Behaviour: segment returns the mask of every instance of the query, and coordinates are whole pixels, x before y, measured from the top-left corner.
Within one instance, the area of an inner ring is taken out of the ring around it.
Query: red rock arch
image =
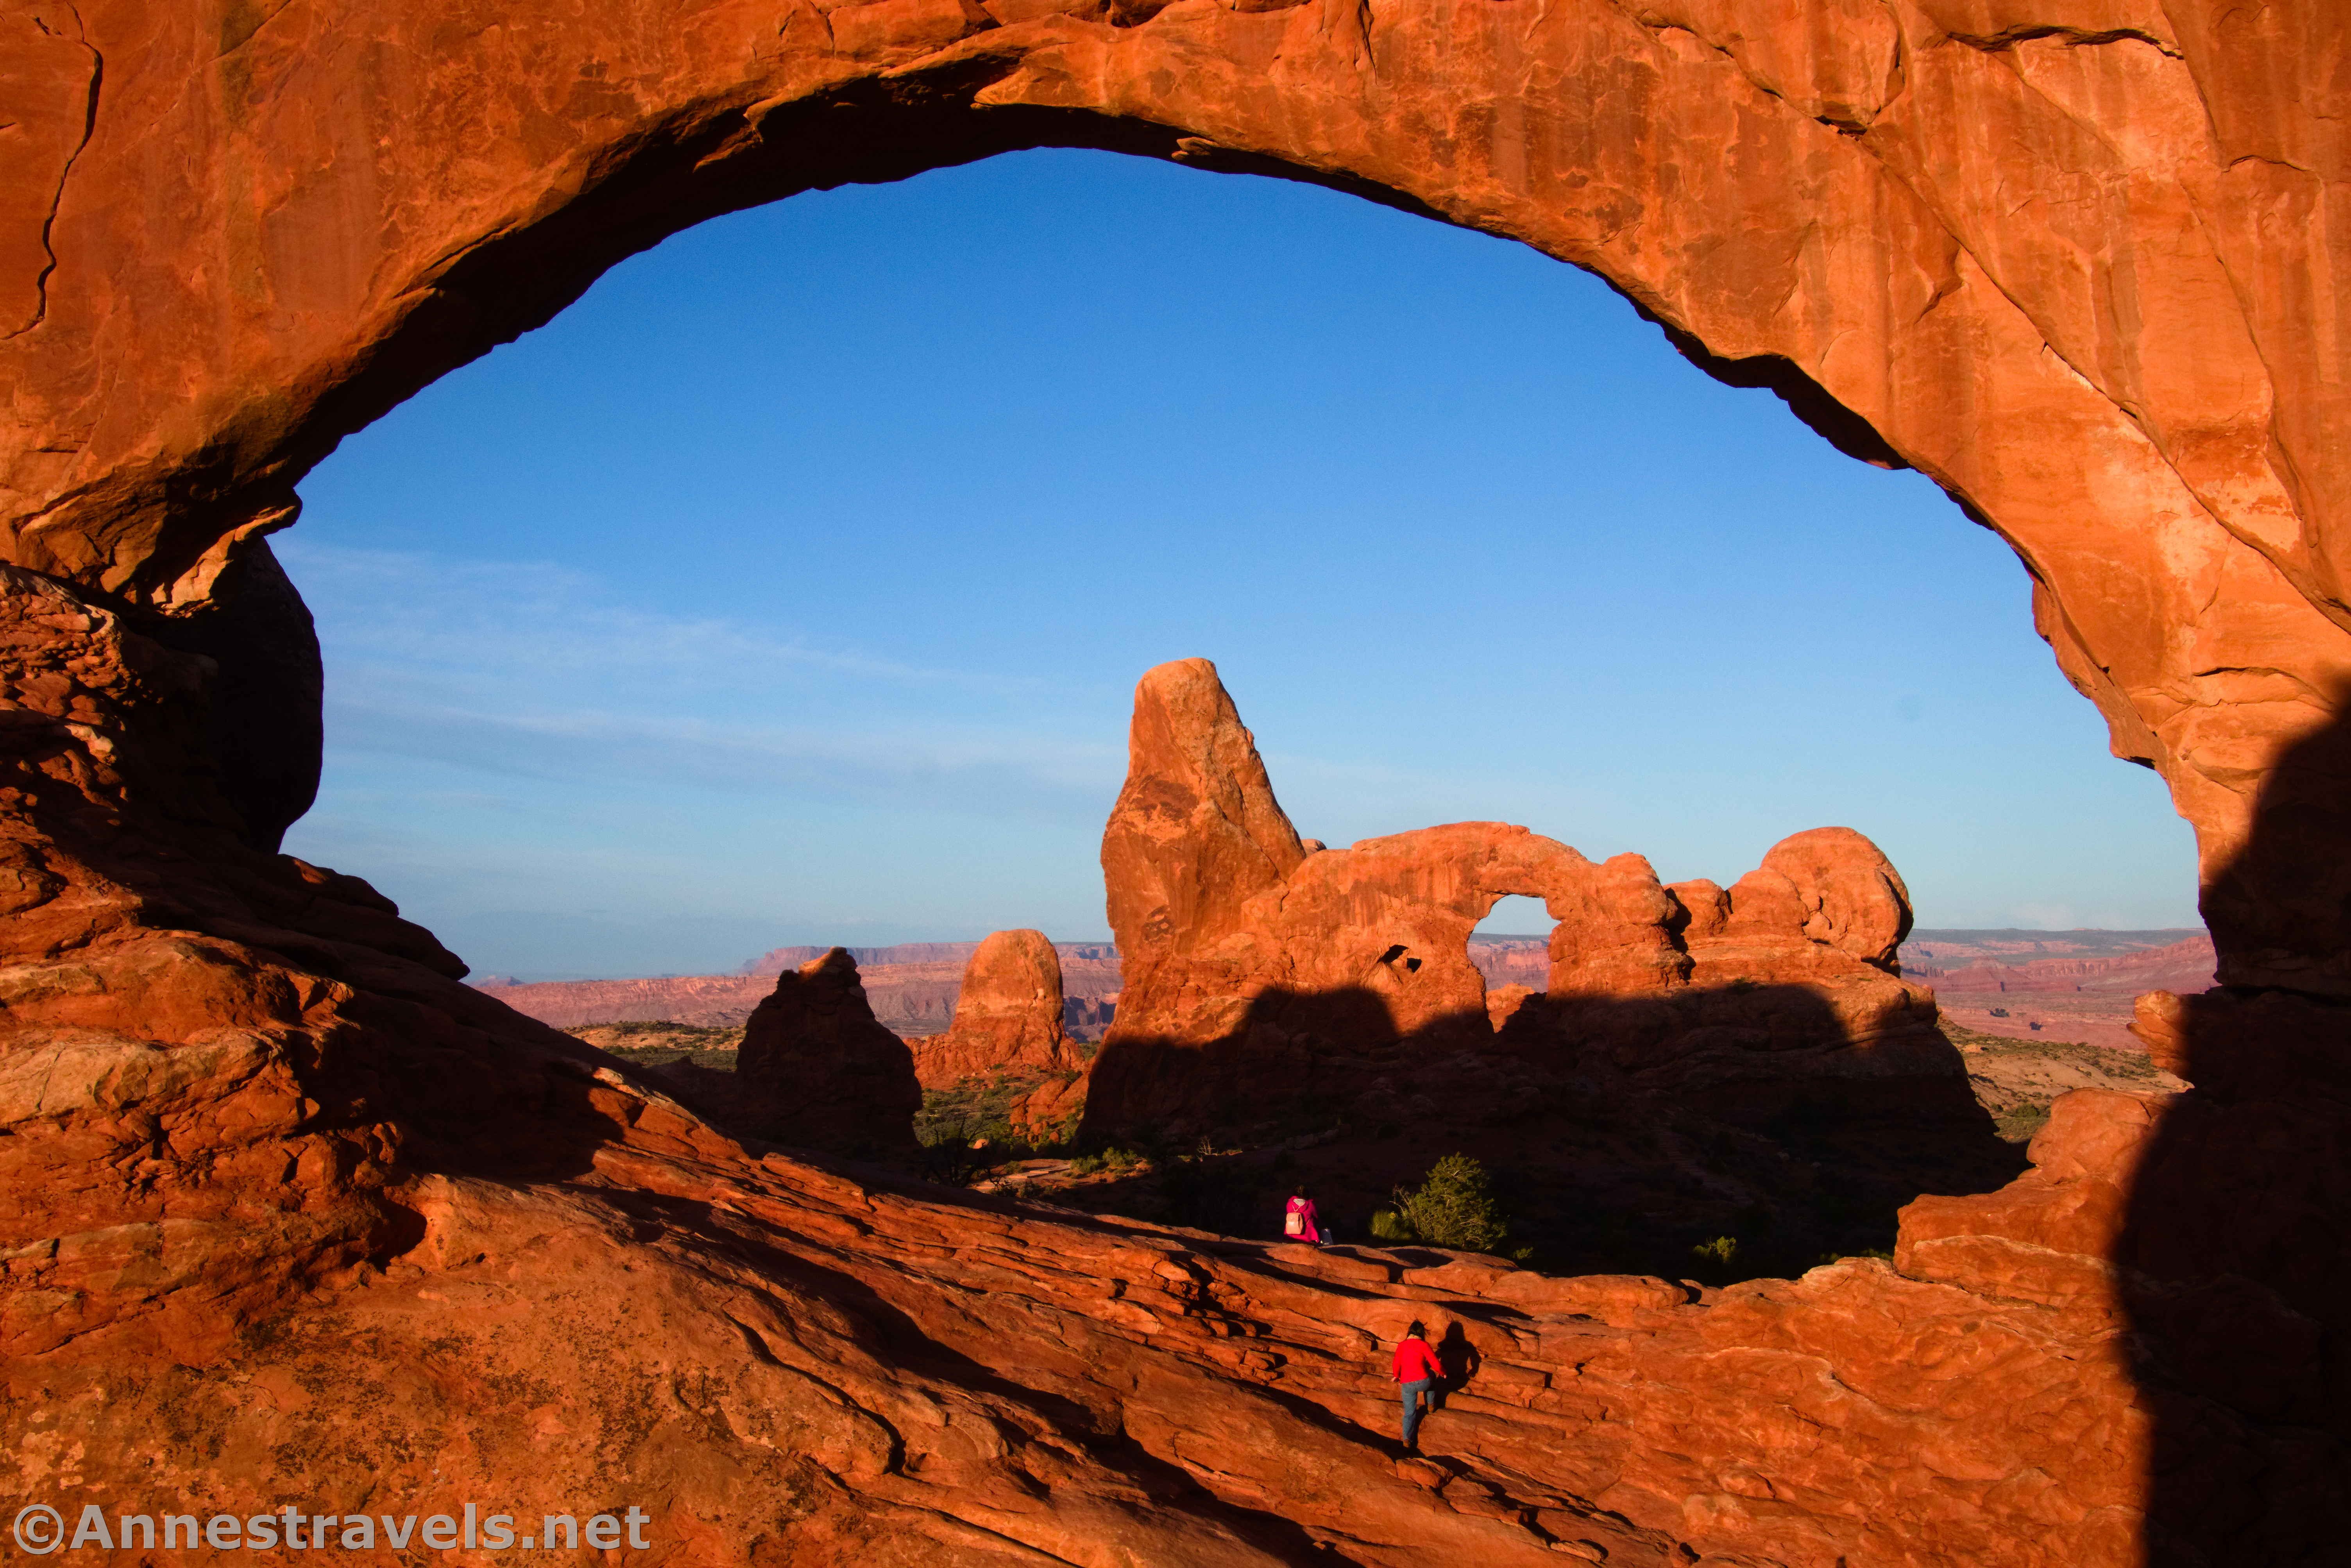
[[[832,182],[889,178],[1023,146],[1088,145],[1314,180],[1519,240],[1607,277],[1715,374],[1774,388],[1849,453],[1921,468],[2018,549],[2059,664],[2197,827],[2224,978],[2252,987],[2272,1054],[2232,1082],[2249,1096],[2327,1083],[2341,1029],[2293,996],[2351,994],[2351,856],[2340,791],[2351,473],[2346,70],[2351,11],[2309,0],[2247,11],[2211,0],[496,0],[12,1],[0,10],[0,388],[5,726],[6,1066],[47,1063],[8,1103],[9,1376],[65,1404],[13,1406],[12,1454],[72,1444],[93,1487],[168,1417],[232,1456],[202,1483],[265,1507],[283,1486],[423,1483],[334,1434],[399,1427],[413,1453],[467,1451],[471,1477],[559,1511],[547,1475],[652,1475],[704,1521],[745,1500],[866,1560],[1123,1541],[1168,1561],[1274,1561],[1348,1527],[1398,1562],[1512,1557],[1481,1521],[1517,1510],[1531,1543],[1586,1532],[1634,1561],[1675,1542],[1809,1560],[2126,1561],[2141,1537],[2149,1419],[2113,1352],[2115,1324],[2247,1322],[2289,1370],[2265,1383],[2188,1359],[2195,1396],[2278,1419],[2335,1312],[2249,1262],[2275,1312],[2171,1283],[2116,1301],[2118,1176],[2147,1140],[2085,1110],[2001,1212],[1947,1203],[1906,1233],[1901,1273],[1861,1267],[1701,1309],[1632,1286],[1469,1278],[1270,1289],[1255,1264],[1155,1238],[1028,1222],[986,1269],[990,1220],[744,1153],[454,985],[449,957],[360,883],[262,854],[315,767],[316,651],[257,540],[293,517],[293,484],[340,438],[448,369],[550,316],[613,261],[705,216]],[[1331,1347],[1433,1296],[1607,1320],[1627,1338],[1521,1351],[1581,1425],[1510,1460],[1555,1466],[1545,1501],[1493,1481],[1476,1507],[1364,1468],[1328,1422],[1356,1419]],[[371,1369],[440,1355],[460,1385],[501,1388],[559,1364],[571,1393],[538,1407],[511,1391],[474,1410],[426,1380],[352,1385],[355,1343]],[[732,1436],[618,1449],[559,1434],[621,1433],[655,1406]],[[650,1361],[755,1388],[758,1415],[641,1378]],[[2224,1190],[2193,1129],[2172,1139],[2173,1197]],[[987,1344],[1016,1343],[1043,1391],[975,1369]],[[701,1538],[711,1561],[750,1554],[741,1518]],[[1186,1466],[1211,1407],[1223,1470]],[[2144,1233],[2203,1234],[2140,1203]],[[604,1279],[594,1308],[549,1281]],[[287,1392],[253,1418],[250,1379]]]
[[[550,316],[614,260],[704,216],[821,184],[887,178],[1020,146],[1085,144],[1317,180],[1522,241],[1608,278],[1716,374],[1774,387],[1848,452],[1919,467],[2016,547],[2064,670],[2107,715],[2116,752],[2161,768],[2213,869],[2242,847],[2253,790],[2284,748],[2325,724],[2351,662],[2342,511],[2351,486],[2351,396],[2340,373],[2345,133],[2314,112],[2346,44],[2339,7],[2282,5],[2222,27],[2220,5],[2084,0],[2038,9],[2004,0],[1639,0],[1115,4],[941,0],[560,3],[141,6],[17,5],[0,42],[37,104],[0,239],[0,356],[11,390],[0,513],[10,559],[143,607],[184,614],[204,604],[237,542],[289,519],[295,480],[340,437],[438,374]],[[2234,904],[2215,911],[2227,975],[2351,989],[2339,918],[2320,940]]]

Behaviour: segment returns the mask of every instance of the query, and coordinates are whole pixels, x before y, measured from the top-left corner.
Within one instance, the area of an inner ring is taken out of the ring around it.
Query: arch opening
[[[1721,1215],[1706,1217],[1702,1222],[1686,1218],[1671,1226],[1658,1226],[1658,1234],[1637,1247],[1625,1248],[1621,1231],[1599,1238],[1583,1237],[1567,1249],[1553,1248],[1553,1254],[1543,1260],[1555,1266],[1614,1270],[1672,1268],[1677,1264],[1691,1266],[1685,1256],[1692,1247],[1742,1227],[1749,1231],[1742,1270],[1783,1272],[1807,1265],[1844,1246],[1845,1249],[1881,1249],[1891,1240],[1891,1212],[1908,1194],[1900,1194],[1861,1206],[1872,1208],[1871,1215],[1853,1227],[1851,1235],[1832,1235],[1816,1226],[1789,1227],[1788,1246],[1773,1247],[1761,1241],[1756,1234],[1758,1217],[1767,1206],[1756,1203],[1734,1204]],[[748,934],[739,942],[745,952],[756,952],[793,939],[820,945],[830,941],[853,941],[869,948],[889,938],[925,940],[954,938],[968,941],[988,926],[1031,923],[1031,917],[1018,908],[987,912],[981,917],[987,924],[964,929],[921,928],[911,926],[870,936],[872,927],[855,925],[825,926],[811,922],[805,930],[760,931],[755,939]],[[601,465],[592,488],[611,485],[626,489],[630,482],[626,473],[614,474],[626,464],[624,437],[626,420],[639,415],[622,414],[620,422],[608,428],[599,424],[593,436]],[[691,268],[681,277],[673,273],[671,281],[648,283],[625,296],[622,303],[610,308],[613,314],[626,314],[632,308],[643,309],[660,294],[677,292],[686,280],[705,281],[716,277],[712,262],[705,258],[698,267]],[[440,492],[424,491],[411,506],[415,511],[431,511],[436,498],[443,505],[461,505],[455,494],[458,486],[474,486],[486,483],[485,471],[478,458],[469,459],[457,483]],[[379,484],[397,481],[390,470],[392,465],[413,470],[422,467],[411,456],[371,470],[361,469],[360,480],[345,483],[339,493],[348,502],[355,498],[364,507],[372,499],[364,494],[370,481]],[[1417,952],[1407,952],[1402,945],[1390,944],[1395,952],[1374,956],[1378,963],[1389,966],[1398,985],[1417,984],[1426,960]],[[1546,980],[1549,960],[1543,938],[1538,937],[1528,953],[1518,955],[1525,974],[1513,977],[1528,990],[1541,992]],[[567,378],[580,381],[595,361],[578,351],[543,360],[540,372],[549,382]],[[2010,1172],[2005,1165],[1995,1170],[1986,1166],[1991,1176],[1971,1175],[1943,1181],[1930,1176],[1920,1179],[1920,1186],[1959,1190],[1982,1186],[1988,1180],[1994,1184]],[[643,402],[650,404],[676,394],[675,389],[693,382],[710,379],[707,372],[687,368],[680,370],[675,382],[656,382],[643,391]],[[527,922],[502,916],[501,924],[521,925],[537,937],[563,931],[566,911],[533,915]],[[821,346],[803,353],[804,359],[812,353],[817,369],[812,377],[828,387],[828,397],[837,401],[842,397],[842,383],[835,378],[839,374]],[[563,403],[540,421],[541,439],[546,439],[544,431],[563,420],[595,412],[587,404]],[[682,448],[669,444],[676,439],[673,432],[657,427],[647,437],[663,451],[668,465],[676,466]],[[649,373],[647,361],[624,360],[622,369],[605,372],[622,382],[632,383]],[[1771,441],[1784,445],[1792,433],[1780,427],[1747,433],[1743,426],[1740,440]],[[504,954],[485,961],[492,973],[511,975],[523,967]],[[1818,812],[1808,801],[1801,807],[1782,806],[1781,810],[1795,813],[1772,825],[1782,830],[1792,821],[1802,821]],[[314,506],[313,515],[303,532],[335,527],[325,509]],[[486,428],[475,434],[485,447],[510,444],[510,439]],[[987,283],[973,285],[975,291],[996,298],[1006,284],[991,274]],[[461,528],[476,528],[495,520],[488,515],[498,508],[495,499],[483,507],[483,523],[462,520],[455,526]],[[642,976],[678,967],[672,963],[638,963],[629,972]],[[1456,810],[1474,810],[1487,803],[1479,797],[1474,783],[1464,791],[1464,804]],[[351,857],[322,845],[312,857],[340,863],[348,862]],[[1510,716],[1500,711],[1482,716],[1489,728],[1502,728]],[[379,510],[371,510],[370,524],[392,524],[396,528],[403,527],[396,517]],[[457,417],[465,423],[482,424],[485,411],[477,404]],[[1684,708],[1684,716],[1676,724],[1677,740],[1687,736],[1692,727],[1684,704],[1675,704]],[[1834,1109],[1814,1108],[1813,1122],[1834,1123],[1839,1114]],[[1081,277],[1089,270],[1081,256],[1060,268]],[[1165,201],[1170,197],[1164,179],[1149,185],[1153,199]],[[663,351],[674,354],[675,350],[659,324],[651,329],[651,335],[663,340]],[[344,608],[344,615],[371,616],[371,612],[354,601]],[[433,749],[445,746],[444,727],[434,726]],[[883,356],[894,356],[904,350],[894,340],[879,349]],[[1395,302],[1383,298],[1364,308],[1366,311],[1374,307],[1391,311],[1395,309]],[[856,265],[870,269],[877,265],[872,254],[861,252]],[[995,856],[985,862],[990,872],[1000,875],[1005,862]],[[1549,922],[1536,901],[1531,901],[1541,924],[1536,929],[1547,932]],[[771,228],[761,235],[768,248],[781,248]],[[554,483],[545,476],[537,476],[530,482],[545,493]],[[792,330],[803,329],[805,318],[796,312],[789,317]],[[811,292],[830,298],[824,281],[810,286]],[[737,955],[728,954],[726,965],[706,964],[703,967],[716,969],[730,967]],[[1823,544],[1822,559],[1824,563],[1838,548],[1849,548]],[[301,554],[301,534],[295,535],[293,549],[298,565]],[[513,480],[499,480],[491,476],[486,482],[517,489]],[[682,874],[692,874],[683,858],[672,861]],[[1343,538],[1353,525],[1342,527],[1330,536],[1334,539]],[[831,442],[841,439],[832,426],[826,426],[824,439]],[[697,556],[705,547],[690,544],[684,547],[689,556]],[[971,212],[958,207],[955,212],[956,220],[968,220]],[[1381,1177],[1384,1182],[1407,1174],[1399,1168]],[[1084,928],[1067,927],[1063,934],[1073,936],[1088,935]],[[851,650],[856,657],[871,657],[877,650]],[[1638,837],[1652,843],[1658,835],[1654,829]],[[1574,662],[1565,655],[1553,655],[1549,662],[1564,664]],[[1562,281],[1559,276],[1545,269],[1544,282]],[[1677,852],[1687,857],[1700,852],[1677,845]],[[1472,664],[1449,677],[1458,679],[1476,666]],[[906,505],[904,497],[893,493],[891,504]],[[1501,1027],[1508,1019],[1489,1017],[1492,1027]],[[547,727],[543,727],[531,737],[535,741],[546,736]],[[760,292],[756,287],[739,298],[747,300]],[[1645,1168],[1657,1166],[1658,1161],[1645,1156]],[[440,573],[443,581],[455,581],[455,573]],[[715,538],[716,534],[686,536],[692,539]],[[894,394],[902,404],[912,405],[903,392]],[[1098,818],[1084,823],[1086,832],[1091,833]],[[573,498],[559,488],[551,492],[569,501]],[[675,930],[677,924],[674,918],[665,918],[663,923]],[[968,270],[973,264],[959,259],[957,267]],[[1186,221],[1199,222],[1197,214],[1186,213]],[[320,558],[321,564],[332,567],[335,561],[330,558]],[[930,329],[928,321],[912,330],[919,332]],[[445,440],[454,434],[445,425],[441,432]],[[1389,766],[1405,759],[1401,754],[1390,759]],[[1676,392],[1651,394],[1656,396],[1687,395]],[[1441,459],[1423,455],[1423,461],[1441,463]],[[1351,230],[1344,237],[1351,240],[1361,238]],[[1698,802],[1695,798],[1689,802],[1694,815]],[[1262,221],[1265,213],[1259,210],[1251,214]],[[684,507],[674,502],[669,509],[674,512]],[[871,239],[872,235],[860,231],[860,239]],[[727,252],[716,253],[723,262],[727,256]],[[1857,694],[1849,700],[1869,701]],[[515,383],[508,382],[509,395],[514,395]],[[1155,235],[1154,243],[1165,243],[1164,238]],[[1759,1147],[1771,1139],[1754,1140]],[[1415,253],[1415,265],[1421,265],[1421,258]],[[1442,389],[1445,395],[1453,395],[1449,388]],[[1912,612],[1905,612],[1906,622],[1912,618]],[[742,432],[737,431],[736,439],[743,439]],[[1703,661],[1707,655],[1698,653],[1696,657]],[[800,234],[801,243],[807,243],[805,233]],[[926,435],[914,438],[926,441],[932,438]],[[1048,924],[1043,919],[1035,919],[1036,924]],[[421,799],[424,792],[421,790],[413,792]],[[1360,1224],[1362,1216],[1352,1216]],[[1308,428],[1319,433],[1319,425]],[[1046,336],[1059,335],[1049,329]],[[1830,634],[1816,632],[1816,637]],[[1329,580],[1327,568],[1322,576]],[[729,295],[730,302],[739,297]],[[919,284],[914,292],[923,292]],[[1654,562],[1646,570],[1655,570]],[[1766,425],[1775,423],[1767,418]],[[1411,373],[1427,373],[1417,370]]]
[[[926,704],[894,678],[967,659],[999,687],[1067,681],[1066,645],[1093,650],[1096,672],[1132,671],[1191,644],[1290,668],[1270,711],[1318,759],[1285,788],[1344,840],[1406,822],[1509,811],[1603,852],[1637,847],[1676,875],[1747,863],[1802,821],[1865,819],[1918,875],[1941,817],[1991,842],[2003,773],[1958,731],[2022,725],[2042,793],[2070,802],[2003,863],[2108,867],[2155,859],[2153,845],[2101,835],[2104,820],[2147,821],[2118,782],[2070,764],[2082,726],[2028,643],[1980,658],[1975,624],[2017,607],[2003,553],[1960,530],[1925,486],[1865,483],[1757,401],[1719,392],[1656,351],[1648,329],[1576,275],[1452,231],[1377,218],[1291,187],[1214,182],[1119,161],[1040,155],[827,201],[852,216],[743,215],[622,272],[573,319],[408,407],[322,472],[288,558],[315,576],[371,686],[340,723],[392,727],[395,748],[442,756],[498,704],[544,716],[465,775],[362,773],[376,800],[478,797],[388,824],[412,843],[457,829],[470,839],[455,873],[409,848],[421,909],[452,907],[429,889],[499,858],[518,768],[619,777],[575,810],[621,823],[636,767],[603,703],[655,735],[694,721],[731,749],[702,765],[715,789],[639,822],[683,881],[716,844],[668,821],[722,821],[755,779],[875,857],[867,881],[906,887],[969,872],[937,913],[891,922],[836,856],[793,860],[774,841],[721,856],[744,873],[730,955],[692,908],[660,915],[664,956],[637,971],[721,969],[780,942],[967,940],[1006,922],[1092,935],[1092,894],[990,912],[975,889],[1026,883],[1009,856],[1089,865],[1101,808],[1071,791],[1111,788],[1123,699],[1113,679],[1064,707],[1083,721],[1024,728],[1027,703],[964,685]],[[785,718],[813,711],[811,745],[862,743],[836,704],[810,704],[806,680],[831,667],[902,753],[966,734],[1025,776],[946,772],[1019,793],[1058,826],[1020,829],[978,861],[957,847],[987,828],[952,796],[789,749]],[[584,967],[513,946],[505,933],[553,935],[583,906],[661,908],[653,865],[589,898],[513,905],[506,929],[444,925],[488,972],[552,978]],[[474,642],[475,664],[528,666],[568,647],[581,690],[455,682],[398,643],[459,645],[469,620],[511,629]],[[754,930],[753,866],[838,888],[836,924]],[[700,665],[590,667],[601,643],[694,639],[707,620],[743,642]],[[330,864],[383,852],[348,792],[294,840]],[[1061,633],[1023,644],[958,586],[992,570],[1015,574],[1019,614]],[[1703,752],[1789,758],[1726,811]],[[1140,302],[1062,305],[1134,246],[1164,260],[1129,268]],[[1405,283],[1317,286],[1310,309],[1285,279],[1388,256]],[[1703,486],[1662,483],[1686,442],[1656,431],[1695,420],[1717,450]],[[1359,733],[1390,729],[1513,774],[1506,789]],[[1855,596],[1835,577],[1964,581],[1959,599]],[[1467,555],[1399,575],[1381,566],[1436,531],[1475,540]],[[430,579],[448,613],[389,626],[374,597],[416,596]],[[1269,279],[1225,279],[1213,256],[1254,250],[1291,258]],[[1123,400],[1104,367],[1150,361],[1165,395]],[[1397,629],[1356,669],[1334,655],[1366,620]],[[1529,628],[1482,658],[1456,615]],[[1981,875],[1957,924],[2014,921]],[[1928,556],[1873,538],[1865,517],[1946,543]],[[844,818],[837,796],[855,789],[906,810]],[[386,714],[385,685],[450,716]],[[584,480],[515,453],[578,451]],[[800,673],[755,687],[742,667],[798,661]],[[578,832],[548,852],[590,860],[611,850]],[[1150,535],[1165,548],[1105,546],[1104,532]],[[962,255],[907,271],[890,254]],[[768,391],[780,361],[810,392]],[[1195,323],[1165,332],[1130,324],[1147,315]],[[718,302],[699,314],[674,301],[699,289]],[[1605,743],[1596,769],[1574,737]]]

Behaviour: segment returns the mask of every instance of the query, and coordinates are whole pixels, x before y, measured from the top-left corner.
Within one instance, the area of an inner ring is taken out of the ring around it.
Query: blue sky
[[[1026,925],[1073,938],[1104,935],[1098,832],[1121,780],[1133,682],[1154,663],[1197,653],[1217,662],[1301,831],[1334,842],[1457,820],[1518,821],[1597,856],[1637,849],[1667,877],[1736,878],[1789,831],[1842,822],[1876,838],[1908,879],[1923,925],[2191,925],[2193,842],[2153,774],[2106,758],[2103,726],[2032,633],[2022,568],[1926,481],[1843,458],[1769,395],[1710,382],[1598,281],[1524,248],[1307,187],[1083,152],[1039,152],[793,200],[700,226],[617,268],[552,324],[450,376],[348,442],[303,484],[304,520],[275,542],[318,617],[329,673],[327,777],[288,851],[370,878],[483,972],[539,977],[710,972],[780,944],[960,938]]]

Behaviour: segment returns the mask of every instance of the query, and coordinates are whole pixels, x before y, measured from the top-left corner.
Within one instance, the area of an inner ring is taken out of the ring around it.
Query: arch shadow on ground
[[[1973,1097],[1959,1052],[1930,1025],[1855,1040],[1820,994],[1802,985],[1735,985],[1659,998],[1531,998],[1497,1031],[1484,1013],[1447,1014],[1410,1031],[1396,1029],[1383,996],[1365,988],[1260,994],[1234,1030],[1205,1044],[1134,1035],[1111,1040],[1096,1062],[1081,1145],[1138,1147],[1156,1156],[1148,1172],[1082,1190],[1084,1205],[1238,1235],[1277,1236],[1289,1187],[1306,1183],[1341,1240],[1368,1240],[1373,1215],[1446,1154],[1468,1153],[1488,1167],[1511,1230],[1508,1248],[1550,1273],[1648,1273],[1708,1281],[1798,1273],[1833,1257],[1891,1250],[1897,1210],[1922,1194],[1993,1191],[2022,1171],[2025,1159]],[[1728,1238],[1730,1257],[1697,1251]]]

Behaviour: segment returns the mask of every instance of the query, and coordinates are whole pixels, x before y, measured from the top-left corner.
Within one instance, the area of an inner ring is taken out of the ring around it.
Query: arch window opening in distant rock
[[[1489,988],[1489,1002],[1498,1029],[1516,1002],[1515,995],[1496,995],[1506,988],[1518,987],[1521,994],[1542,990],[1548,982],[1550,937],[1553,924],[1543,900],[1520,894],[1501,895],[1471,932],[1466,956],[1483,976]]]

